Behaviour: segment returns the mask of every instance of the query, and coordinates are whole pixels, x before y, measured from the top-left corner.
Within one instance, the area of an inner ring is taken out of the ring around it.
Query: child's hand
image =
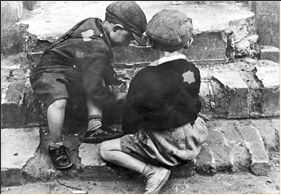
[[[120,80],[122,83],[118,86],[111,86],[111,90],[115,97],[116,97],[117,101],[124,100],[126,99],[126,97],[128,89],[128,84],[127,80]]]

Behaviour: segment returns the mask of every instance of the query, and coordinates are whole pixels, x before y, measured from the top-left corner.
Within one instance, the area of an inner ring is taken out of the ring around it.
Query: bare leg
[[[65,116],[65,108],[67,103],[67,99],[59,99],[50,104],[47,111],[47,117],[49,129],[50,133],[49,154],[54,165],[57,169],[65,169],[70,168],[73,164],[70,159],[68,152],[68,148],[65,147],[62,142],[62,132]]]
[[[145,194],[157,194],[163,186],[167,181],[170,175],[171,171],[166,169],[162,167],[158,167],[148,164],[133,157],[121,151],[120,138],[117,139],[111,140],[103,142],[100,146],[100,154],[103,159],[107,161],[115,164],[135,171],[144,175],[147,179],[147,181],[145,189]]]
[[[88,122],[88,129],[92,129],[91,130],[100,128],[102,125],[101,118],[102,120],[102,110],[91,101],[89,100],[87,100],[88,115],[91,116],[100,116],[100,119],[90,120]]]
[[[62,142],[62,132],[65,116],[65,109],[67,102],[67,100],[65,99],[60,99],[55,101],[51,104],[50,104],[47,110],[47,117],[50,134],[50,141],[54,143]]]
[[[139,173],[143,173],[143,171],[146,165],[147,164],[143,162],[123,152],[122,152],[120,144],[120,138],[116,139],[103,142],[100,146],[100,154],[103,159],[107,161],[126,168],[133,170]]]
[[[87,99],[87,103],[88,113],[90,115],[98,115],[102,116],[102,112],[101,108],[100,108],[93,103],[92,101],[88,100]]]

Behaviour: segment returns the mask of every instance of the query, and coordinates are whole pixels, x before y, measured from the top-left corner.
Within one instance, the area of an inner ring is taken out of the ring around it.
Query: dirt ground
[[[279,159],[279,155],[276,155],[276,159],[272,163],[271,170],[267,176],[256,176],[249,172],[232,174],[226,173],[219,173],[213,176],[205,176],[196,174],[188,178],[174,178],[170,179],[160,192],[162,194],[280,194],[280,174]],[[1,194],[82,194],[142,194],[145,186],[145,180],[141,176],[139,180],[131,180],[123,181],[125,180],[105,181],[84,181],[76,179],[70,179],[66,180],[60,179],[50,182],[45,182],[29,183],[21,186],[7,187],[1,187]]]

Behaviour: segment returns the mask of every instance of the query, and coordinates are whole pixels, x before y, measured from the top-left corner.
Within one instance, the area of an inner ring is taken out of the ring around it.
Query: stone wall
[[[37,1],[1,1],[1,54],[7,55],[16,54],[25,51],[25,44],[27,37],[27,33],[28,25],[21,24],[17,24],[23,16],[24,10],[25,9],[32,10],[37,5]]]
[[[267,45],[274,46],[280,48],[280,2],[278,1],[255,1],[252,6],[254,11],[256,15],[256,25],[257,33],[259,37],[258,43],[261,45]]]

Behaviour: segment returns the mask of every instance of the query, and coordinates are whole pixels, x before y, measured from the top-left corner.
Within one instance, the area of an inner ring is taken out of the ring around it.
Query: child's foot
[[[69,150],[67,147],[62,144],[58,144],[56,145],[50,145],[49,148],[49,154],[52,161],[56,169],[62,170],[70,168],[73,164],[70,159]]]
[[[162,187],[164,186],[168,179],[171,173],[171,171],[166,169],[162,167],[155,167],[146,175],[147,181],[144,194],[158,194]]]
[[[85,133],[85,134],[80,137],[80,139],[82,142],[89,143],[100,143],[104,141],[121,137],[123,134],[123,133],[119,131],[115,131],[107,127],[102,126],[102,127],[99,128],[94,130],[88,129]]]

